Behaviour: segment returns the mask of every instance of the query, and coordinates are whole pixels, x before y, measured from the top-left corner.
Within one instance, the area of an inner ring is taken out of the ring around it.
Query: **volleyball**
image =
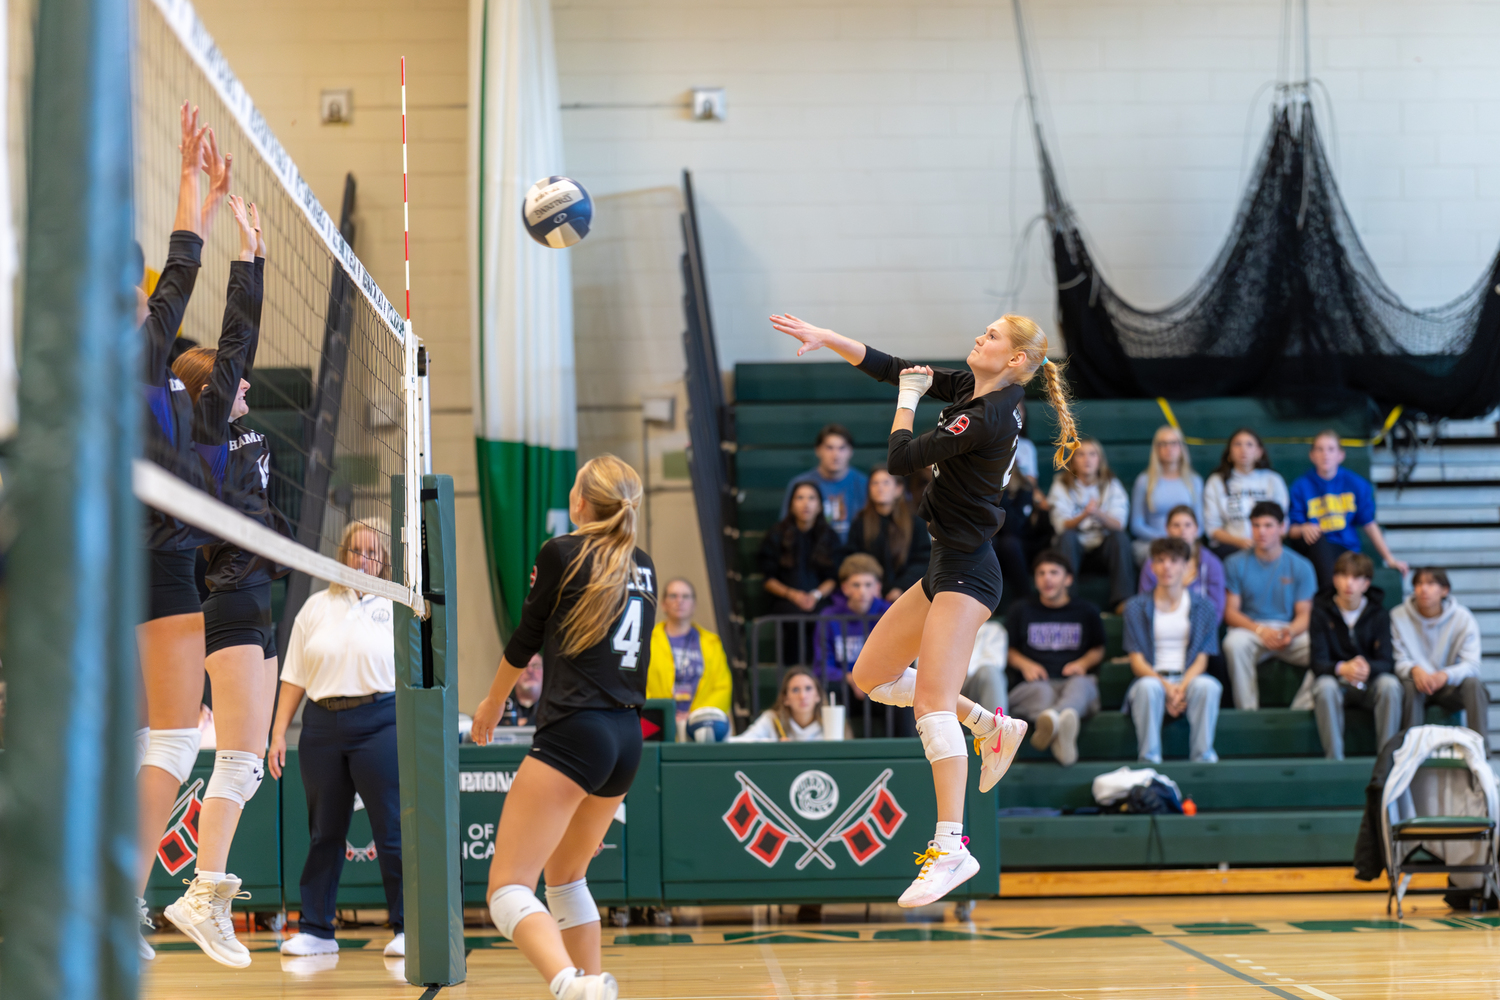
[[[576,181],[562,176],[551,176],[538,181],[527,191],[523,206],[523,218],[527,231],[537,242],[549,247],[559,249],[569,247],[581,241],[588,233],[592,215],[592,202],[586,189]]]

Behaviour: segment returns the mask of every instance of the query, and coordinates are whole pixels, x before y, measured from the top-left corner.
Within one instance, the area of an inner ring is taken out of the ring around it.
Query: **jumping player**
[[[548,982],[555,1000],[615,1000],[619,990],[614,977],[602,970],[600,916],[584,876],[639,766],[642,740],[638,710],[644,705],[656,598],[653,562],[635,546],[643,485],[634,470],[611,454],[590,460],[579,471],[568,500],[576,531],[547,541],[539,551],[519,627],[510,639],[488,694],[475,711],[471,738],[481,746],[488,742],[515,683],[534,653],[543,652],[543,686],[536,709],[537,729],[530,751],[510,787],[497,831],[487,893],[492,919]],[[533,889],[545,871],[547,906],[538,901]]]
[[[914,707],[919,735],[934,774],[938,819],[933,840],[917,858],[921,872],[897,902],[910,908],[935,902],[980,870],[962,835],[968,753],[959,719],[973,732],[982,763],[981,790],[987,792],[1007,769],[1027,729],[1025,722],[991,713],[960,695],[978,628],[993,613],[1001,598],[1001,574],[991,541],[1005,519],[999,498],[1014,465],[1024,384],[1043,370],[1049,399],[1057,412],[1059,434],[1054,463],[1061,469],[1079,444],[1060,373],[1046,358],[1047,337],[1033,321],[1022,316],[1004,315],[977,337],[964,371],[920,367],[789,315],[771,316],[772,326],[800,341],[798,356],[826,346],[873,378],[899,386],[900,392],[888,445],[888,467],[894,475],[907,475],[931,465],[934,477],[919,510],[933,537],[931,560],[921,587],[907,589],[876,625],[854,665],[854,681],[876,703]],[[946,403],[935,428],[916,438],[913,434],[915,410],[924,393]],[[920,671],[908,665],[919,659]]]
[[[236,969],[251,964],[250,952],[235,938],[229,908],[240,893],[241,879],[225,871],[230,847],[242,810],[262,782],[264,756],[277,684],[277,654],[271,612],[271,581],[288,572],[285,567],[220,540],[201,547],[208,565],[206,580],[210,593],[203,605],[206,669],[213,683],[217,745],[214,768],[205,790],[199,823],[197,869],[185,894],[166,908],[165,916],[214,960]],[[195,347],[181,354],[172,366],[194,403],[193,439],[211,494],[273,530],[283,523],[268,501],[269,453],[263,435],[239,422],[250,411],[245,399],[258,342],[264,278],[265,246],[257,208],[232,195],[228,200],[240,232],[240,257],[231,263],[223,323],[217,349]]]

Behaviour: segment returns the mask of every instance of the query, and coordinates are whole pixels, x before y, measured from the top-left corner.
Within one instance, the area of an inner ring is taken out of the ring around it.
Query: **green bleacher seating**
[[[1200,811],[1320,808],[1362,808],[1375,758],[1357,757],[1338,762],[1320,758],[1223,760],[1215,763],[1168,762],[1150,766],[1178,783],[1185,796],[1192,798]],[[997,787],[999,808],[1030,807],[1073,809],[1095,805],[1091,788],[1094,778],[1121,765],[1114,762],[1083,762],[1068,768],[1046,763],[1015,763]]]

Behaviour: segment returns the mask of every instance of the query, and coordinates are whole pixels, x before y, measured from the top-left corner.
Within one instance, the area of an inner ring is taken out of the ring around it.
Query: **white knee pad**
[[[135,759],[138,773],[150,744],[150,728],[141,728],[135,732],[134,739]]]
[[[896,680],[877,685],[868,692],[869,699],[875,703],[902,707],[911,707],[913,703],[917,674],[916,669],[908,666]]]
[[[944,759],[966,757],[969,751],[968,742],[954,712],[931,712],[916,719],[916,725],[927,759],[933,763]]]
[[[547,906],[561,930],[601,920],[597,906],[587,887],[587,879],[581,879],[559,886],[546,886]]]
[[[204,794],[204,799],[219,798],[234,801],[241,809],[253,796],[263,780],[263,765],[259,756],[247,751],[221,750],[215,754],[215,764]]]
[[[492,919],[497,927],[507,939],[514,940],[514,930],[521,920],[533,914],[545,914],[549,912],[531,889],[523,885],[513,884],[500,887],[490,896],[489,905]]]
[[[198,728],[185,729],[156,729],[150,730],[146,748],[140,759],[141,766],[150,765],[158,768],[177,778],[180,783],[186,781],[196,761],[202,735]]]

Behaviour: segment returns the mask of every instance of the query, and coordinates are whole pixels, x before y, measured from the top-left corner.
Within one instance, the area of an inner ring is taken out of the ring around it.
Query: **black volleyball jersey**
[[[175,231],[171,234],[166,262],[148,303],[147,316],[140,332],[143,342],[141,391],[148,410],[145,456],[192,485],[203,489],[202,467],[194,452],[192,435],[193,405],[185,386],[170,370],[172,348],[196,282],[203,240],[191,231]],[[147,508],[146,545],[148,549],[173,550],[195,548],[212,536],[154,508]]]
[[[538,729],[580,710],[638,708],[644,705],[656,604],[656,583],[652,559],[638,548],[634,553],[635,579],[628,585],[626,605],[599,642],[572,657],[563,655],[559,624],[578,601],[591,575],[592,567],[585,564],[563,588],[562,581],[583,540],[572,534],[556,537],[542,545],[533,568],[531,589],[524,603],[520,623],[506,647],[505,658],[512,666],[524,668],[537,651],[543,652],[543,682],[535,717]]]
[[[999,499],[1012,471],[1022,419],[1018,411],[1025,393],[1021,385],[1010,385],[975,398],[973,372],[933,368],[933,382],[925,395],[946,403],[933,430],[916,437],[908,430],[894,430],[888,441],[888,469],[895,475],[909,475],[923,466],[932,466],[934,477],[917,512],[927,522],[933,539],[964,552],[973,552],[996,535],[1005,518]],[[868,347],[859,368],[880,381],[899,386],[900,371],[917,365]]]

